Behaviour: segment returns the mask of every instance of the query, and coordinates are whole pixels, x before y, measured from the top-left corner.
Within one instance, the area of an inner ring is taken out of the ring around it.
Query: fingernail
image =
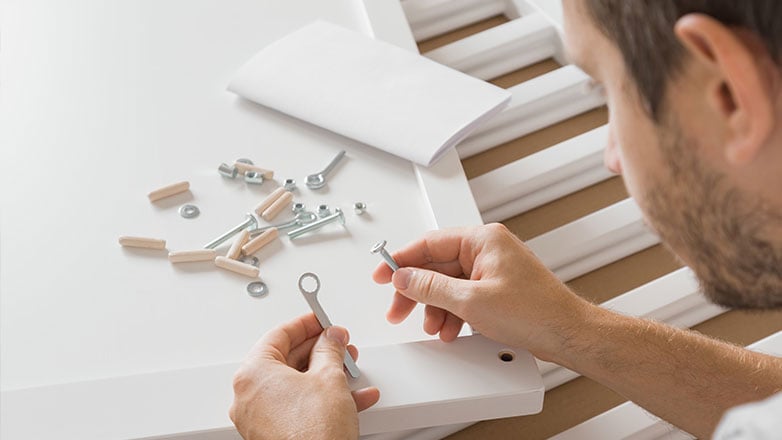
[[[345,328],[332,326],[326,329],[326,337],[327,337],[343,345],[347,345],[348,341],[348,334]]]
[[[393,278],[393,283],[395,288],[399,290],[405,290],[408,288],[410,280],[413,275],[413,270],[405,268],[400,268],[394,273]]]

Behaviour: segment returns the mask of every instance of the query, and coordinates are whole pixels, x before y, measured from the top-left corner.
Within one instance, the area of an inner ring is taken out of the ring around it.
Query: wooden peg
[[[166,248],[166,241],[161,239],[149,238],[143,237],[121,236],[119,239],[119,244],[124,247],[141,248],[147,249],[162,250]]]
[[[251,255],[255,253],[278,237],[278,228],[270,228],[262,233],[258,236],[249,242],[244,245],[241,250],[246,255]]]
[[[275,202],[262,212],[261,217],[266,221],[270,221],[276,217],[282,210],[292,203],[293,199],[293,195],[291,192],[285,191]]]
[[[226,255],[227,258],[236,260],[240,256],[242,251],[242,247],[249,241],[250,237],[250,232],[245,228],[240,234],[229,249]]]
[[[186,191],[189,189],[190,185],[188,181],[183,181],[176,183],[154,190],[147,195],[151,203]]]
[[[215,265],[220,268],[253,278],[257,278],[259,275],[259,268],[252,265],[233,260],[223,256],[217,256],[214,261]]]
[[[281,196],[287,191],[281,187],[274,191],[255,208],[255,213],[260,216],[265,210],[269,207]]]
[[[198,249],[200,250],[182,251],[170,252],[168,256],[171,263],[201,262],[206,261],[211,261],[215,259],[217,255],[216,250],[212,249]]]

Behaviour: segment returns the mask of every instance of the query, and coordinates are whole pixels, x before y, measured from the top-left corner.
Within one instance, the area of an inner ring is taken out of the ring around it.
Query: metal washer
[[[191,204],[187,204],[180,207],[179,212],[183,218],[190,219],[198,217],[200,213],[200,209],[196,206]]]
[[[248,284],[247,289],[248,294],[253,297],[262,297],[268,294],[268,286],[264,283],[259,281],[255,281]]]
[[[250,265],[258,267],[260,262],[259,261],[258,257],[251,255],[247,256],[242,257],[240,261],[246,264],[250,264]]]

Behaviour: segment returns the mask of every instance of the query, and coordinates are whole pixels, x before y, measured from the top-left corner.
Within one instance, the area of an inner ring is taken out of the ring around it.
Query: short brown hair
[[[616,44],[623,56],[626,68],[653,119],[658,121],[668,82],[680,71],[685,60],[685,51],[672,31],[678,19],[689,13],[702,13],[710,16],[728,26],[747,29],[758,35],[775,61],[779,66],[782,52],[782,0],[586,0],[586,7],[594,22],[605,35]]]

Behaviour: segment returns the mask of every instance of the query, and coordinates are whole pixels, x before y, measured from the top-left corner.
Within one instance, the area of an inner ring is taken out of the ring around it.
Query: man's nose
[[[616,174],[621,174],[622,172],[621,163],[619,154],[618,149],[615,143],[613,134],[609,129],[609,134],[607,142],[604,151],[604,165],[612,172]]]

